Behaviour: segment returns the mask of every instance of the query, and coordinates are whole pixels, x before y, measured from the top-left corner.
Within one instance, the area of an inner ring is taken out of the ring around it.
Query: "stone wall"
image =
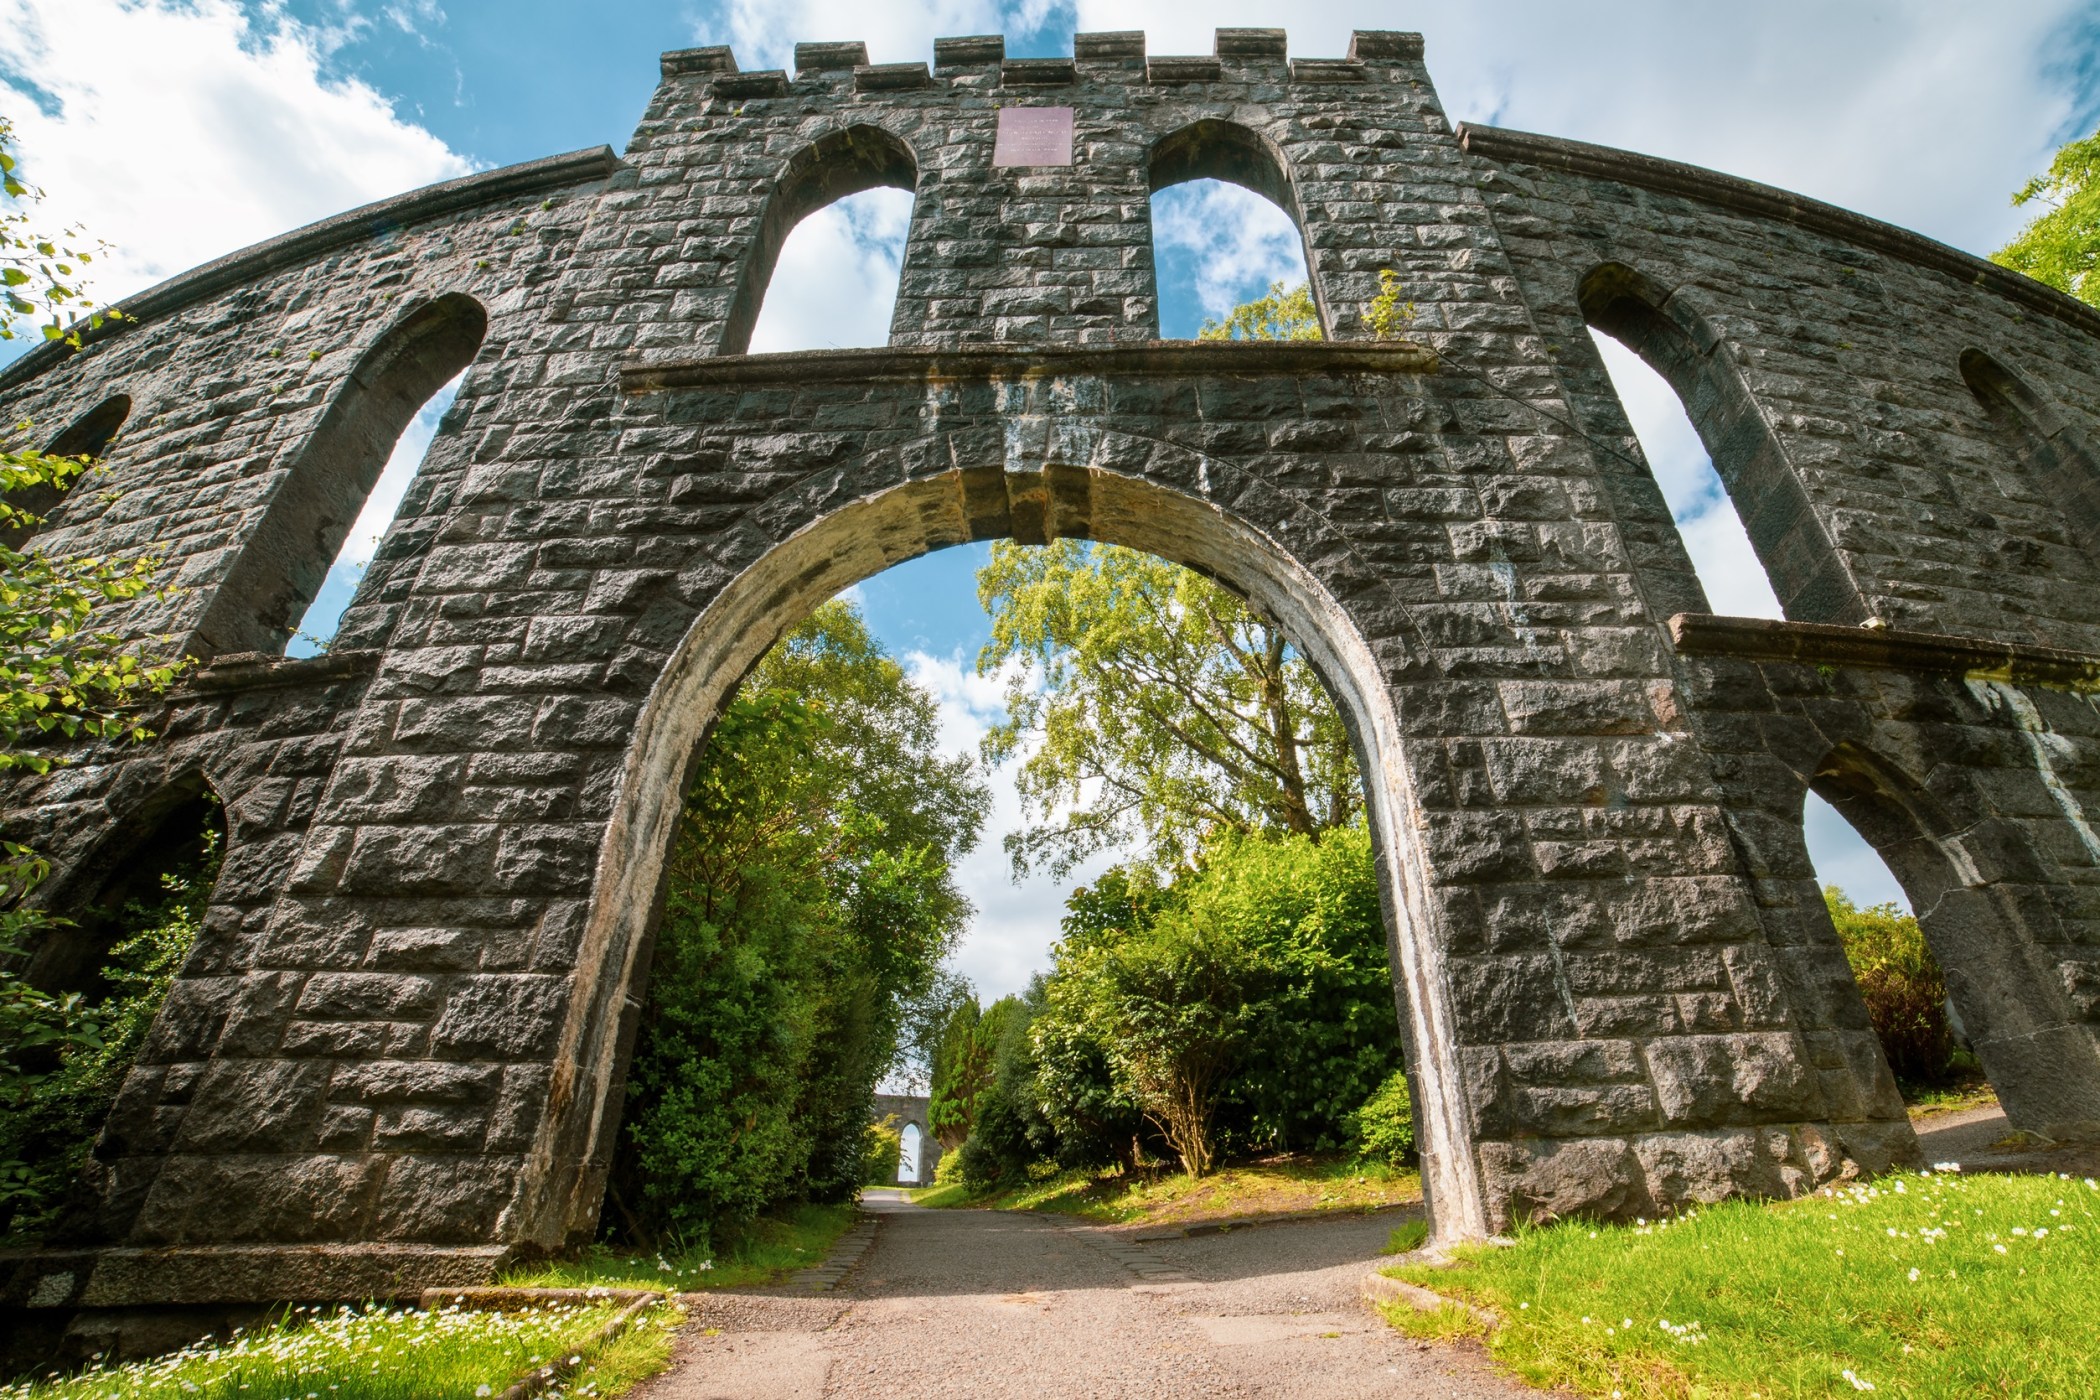
[[[131,412],[104,463],[58,512],[44,549],[160,552],[185,591],[123,619],[209,659],[138,746],[80,747],[69,767],[7,786],[5,824],[58,862],[52,900],[88,898],[172,786],[202,774],[226,800],[230,846],[208,925],[105,1132],[65,1241],[17,1264],[3,1301],[53,1310],[400,1293],[485,1276],[509,1255],[577,1243],[595,1230],[681,780],[716,711],[764,647],[835,591],[924,550],[971,539],[1089,537],[1144,548],[1208,571],[1274,614],[1330,683],[1363,757],[1436,1232],[1448,1240],[1568,1212],[1631,1218],[1739,1192],[1785,1195],[1914,1156],[1915,1143],[1814,890],[1799,826],[1803,790],[1832,793],[1905,879],[2015,1121],[2060,1136],[2100,1130],[2091,900],[2096,748],[2084,651],[2100,647],[2088,521],[2063,483],[2089,482],[2100,319],[2069,300],[1900,230],[1721,176],[1544,138],[1447,128],[1413,35],[1358,34],[1349,59],[1291,59],[1279,31],[1221,31],[1213,56],[1149,58],[1136,35],[1081,35],[1073,59],[1006,61],[997,39],[941,40],[932,65],[867,66],[857,44],[803,46],[796,73],[740,73],[724,49],[673,53],[632,146],[489,173],[319,224],[133,299],[134,324],[0,371],[7,413],[53,433],[123,394]],[[1328,343],[1160,345],[1148,223],[1152,188],[1208,175],[1267,192],[1300,221]],[[1680,385],[1798,625],[1766,632],[1668,621],[1706,606],[1586,332],[1624,334]],[[889,349],[742,356],[778,240],[810,208],[881,183],[917,191]],[[394,416],[460,355],[466,380],[326,659],[277,660]],[[1071,108],[1070,165],[995,165],[1001,111]],[[1360,320],[1389,266],[1418,308],[1407,342],[1365,340]]]

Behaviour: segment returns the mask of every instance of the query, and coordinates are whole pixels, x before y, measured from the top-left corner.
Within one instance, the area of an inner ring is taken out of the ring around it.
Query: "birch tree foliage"
[[[1158,870],[1185,866],[1204,841],[1222,832],[1317,835],[1347,823],[1362,805],[1360,782],[1344,727],[1324,687],[1277,626],[1224,588],[1180,566],[1135,550],[1061,540],[1039,548],[1000,542],[979,577],[979,597],[992,616],[992,640],[979,652],[979,674],[1006,676],[1006,716],[983,740],[982,755],[991,765],[1019,759],[1015,777],[1027,823],[1005,839],[1017,874],[1038,866],[1061,878],[1095,852],[1129,847]]]
[[[2067,144],[2055,156],[2046,172],[2033,178],[2012,197],[2015,207],[2038,206],[2039,212],[2018,236],[1992,256],[1994,261],[2096,306],[2100,306],[2100,130],[2090,136]]]

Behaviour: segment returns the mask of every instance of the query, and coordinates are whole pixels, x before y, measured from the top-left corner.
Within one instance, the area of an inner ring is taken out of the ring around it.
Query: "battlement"
[[[1150,85],[1191,85],[1250,77],[1272,80],[1281,74],[1288,82],[1320,84],[1392,81],[1398,68],[1421,63],[1424,53],[1422,34],[1403,31],[1354,31],[1346,56],[1292,58],[1282,28],[1217,28],[1210,55],[1150,55],[1142,30],[1077,33],[1071,56],[1008,58],[1003,35],[936,38],[930,67],[925,61],[871,64],[865,44],[859,41],[806,42],[795,45],[793,76],[783,69],[741,70],[730,47],[720,45],[665,52],[660,58],[663,79],[705,79],[714,97],[741,100],[786,95],[793,84],[847,80],[857,92],[920,88],[945,79],[979,80],[995,72],[1000,87],[1037,88],[1075,85],[1097,76],[1126,81],[1135,73]]]

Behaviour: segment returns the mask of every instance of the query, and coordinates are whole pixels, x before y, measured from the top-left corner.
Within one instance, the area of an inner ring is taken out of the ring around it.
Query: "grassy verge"
[[[1014,1188],[973,1196],[957,1183],[914,1192],[914,1200],[925,1206],[1031,1210],[1071,1215],[1100,1223],[1160,1225],[1314,1210],[1360,1210],[1421,1200],[1419,1174],[1342,1159],[1290,1156],[1222,1168],[1197,1181],[1176,1172],[1154,1178],[1070,1170]]]
[[[277,1324],[244,1331],[223,1342],[207,1341],[162,1358],[0,1387],[0,1400],[266,1400],[315,1394],[333,1400],[405,1400],[498,1395],[532,1369],[575,1354],[619,1310],[608,1302],[583,1306],[551,1306],[506,1313],[388,1308],[295,1309]],[[600,1397],[616,1395],[667,1361],[670,1335],[659,1319],[649,1319],[584,1361],[551,1395]]]
[[[852,1204],[804,1206],[758,1221],[733,1245],[719,1252],[700,1250],[637,1252],[593,1246],[572,1258],[541,1261],[510,1272],[501,1282],[514,1286],[643,1288],[678,1292],[765,1285],[825,1258],[834,1242],[855,1222],[856,1210]]]
[[[2100,1188],[2086,1178],[1921,1174],[1828,1190],[1786,1205],[1727,1202],[1652,1225],[1604,1228],[1567,1224],[1520,1233],[1513,1247],[1467,1249],[1455,1269],[1403,1264],[1388,1273],[1495,1310],[1504,1320],[1488,1342],[1497,1360],[1528,1381],[1596,1396],[1653,1397],[1848,1396],[1871,1390],[1909,1397],[2092,1395],[2100,1310]],[[1386,1314],[1403,1332],[1441,1337],[1471,1326],[1455,1309],[1426,1314],[1395,1304]]]

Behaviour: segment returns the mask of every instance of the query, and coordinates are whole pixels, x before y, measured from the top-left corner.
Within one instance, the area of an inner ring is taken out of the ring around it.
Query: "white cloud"
[[[1271,201],[1239,186],[1213,180],[1198,180],[1161,191],[1152,201],[1154,236],[1164,299],[1178,289],[1171,285],[1176,272],[1193,271],[1192,293],[1207,317],[1222,319],[1238,304],[1264,292],[1275,281],[1293,285],[1307,278],[1301,235],[1290,217]]]
[[[913,197],[909,192],[884,188],[847,197],[813,213],[793,229],[786,240],[750,340],[753,353],[887,345]]]
[[[1026,824],[1014,780],[1018,758],[989,773],[993,802],[981,842],[955,868],[956,883],[978,912],[949,966],[973,982],[984,1001],[1024,990],[1031,975],[1049,966],[1049,948],[1056,942],[1067,896],[1122,858],[1121,853],[1105,853],[1090,860],[1062,882],[1037,873],[1016,884],[1001,838]],[[943,752],[975,754],[980,739],[1003,714],[1008,673],[982,677],[957,654],[947,658],[914,651],[901,659],[910,678],[937,697]]]
[[[873,63],[931,60],[933,40],[938,37],[1004,33],[1012,40],[1041,28],[1057,7],[1049,0],[1024,0],[1003,4],[993,0],[923,0],[919,3],[866,4],[864,0],[731,0],[727,7],[727,31],[741,68],[793,68],[793,47],[797,42],[864,41]],[[697,36],[704,42],[712,41],[713,25],[704,25]]]
[[[399,118],[383,96],[361,80],[329,76],[326,61],[348,32],[303,25],[267,6],[257,18],[232,0],[0,0],[0,29],[9,39],[0,62],[0,100],[16,121],[26,172],[47,189],[50,224],[79,223],[116,250],[96,271],[94,290],[107,301],[223,254],[358,204],[468,172],[471,165],[427,130]]]
[[[1079,29],[1144,28],[1153,53],[1210,52],[1213,27],[1288,24],[1293,54],[1319,56],[1345,53],[1352,29],[1411,28],[1425,33],[1428,65],[1450,116],[1614,145],[1699,164],[1808,193],[1981,252],[2001,243],[2022,217],[2007,207],[2008,197],[2068,134],[2079,96],[2054,68],[2072,42],[2091,44],[2090,26],[2071,28],[2089,6],[2074,0],[1991,6],[1952,0],[1840,5],[1807,0],[1721,7],[1643,0],[1606,7],[1553,0],[1424,0],[1400,10],[1382,0],[1302,0],[1283,14],[1271,0],[1216,0],[1201,8],[1163,0],[1076,0]]]

